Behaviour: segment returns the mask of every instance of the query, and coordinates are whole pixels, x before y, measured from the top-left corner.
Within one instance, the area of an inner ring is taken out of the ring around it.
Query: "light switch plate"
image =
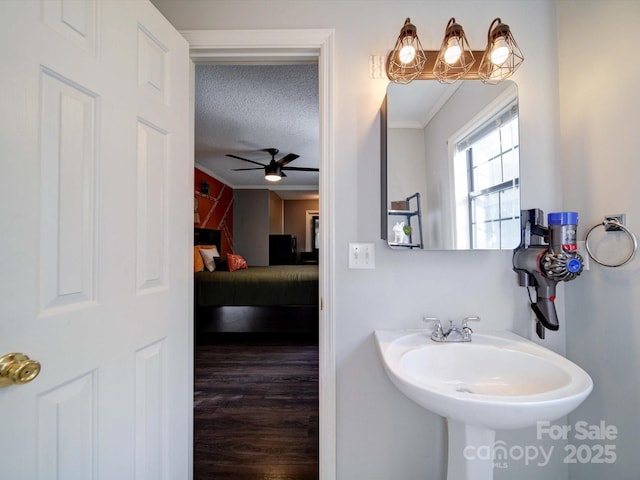
[[[374,243],[350,242],[349,245],[349,269],[375,269],[375,247]]]

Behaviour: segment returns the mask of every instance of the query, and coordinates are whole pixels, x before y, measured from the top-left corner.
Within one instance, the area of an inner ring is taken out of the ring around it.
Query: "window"
[[[520,239],[519,150],[518,104],[516,98],[499,110],[497,114],[476,122],[467,129],[469,133],[455,143],[453,153],[456,199],[456,243],[459,248],[488,249],[513,248],[518,245]]]

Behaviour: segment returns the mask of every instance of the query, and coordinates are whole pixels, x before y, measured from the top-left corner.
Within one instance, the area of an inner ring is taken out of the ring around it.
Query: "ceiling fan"
[[[264,169],[265,173],[265,179],[269,181],[279,181],[281,178],[286,177],[284,170],[295,171],[319,171],[319,168],[305,167],[295,167],[287,166],[288,164],[299,157],[299,155],[292,153],[288,154],[276,161],[275,157],[279,152],[279,150],[275,148],[267,148],[260,150],[270,154],[272,158],[269,164],[263,164],[253,160],[248,159],[231,154],[227,154],[226,156],[252,163],[261,166],[259,167],[234,169],[234,171],[238,171],[257,170]]]

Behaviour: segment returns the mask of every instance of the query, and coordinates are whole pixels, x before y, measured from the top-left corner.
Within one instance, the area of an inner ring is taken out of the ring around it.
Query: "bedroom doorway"
[[[333,181],[331,177],[332,168],[333,132],[332,107],[333,30],[310,30],[305,32],[279,31],[247,32],[243,31],[215,31],[181,32],[190,43],[192,61],[196,64],[222,61],[228,64],[270,61],[276,63],[314,59],[318,62],[319,82],[319,125],[320,137],[319,220],[323,226],[318,232],[319,262],[320,279],[319,284],[320,307],[319,312],[318,352],[319,374],[319,479],[324,480],[335,480],[335,417],[335,357],[334,353],[332,293],[333,287],[333,273],[331,269],[333,254],[330,248],[333,242],[332,223],[333,200],[331,196]]]

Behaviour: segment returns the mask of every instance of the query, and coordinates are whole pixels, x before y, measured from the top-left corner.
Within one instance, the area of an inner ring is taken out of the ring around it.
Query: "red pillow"
[[[234,254],[227,254],[227,260],[228,268],[230,272],[241,269],[248,269],[247,263],[244,258],[240,255]]]

